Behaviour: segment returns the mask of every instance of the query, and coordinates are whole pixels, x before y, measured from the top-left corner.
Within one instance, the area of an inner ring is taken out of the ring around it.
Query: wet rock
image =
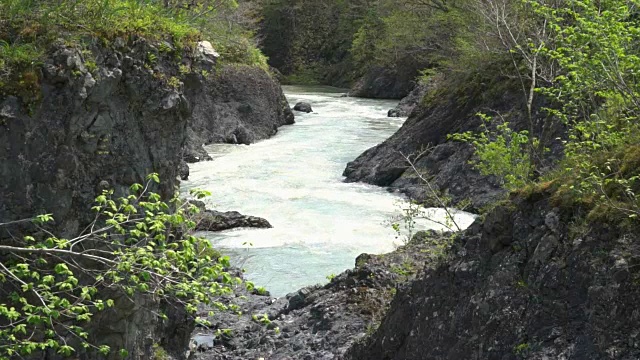
[[[249,216],[243,215],[236,211],[222,212],[211,210],[206,210],[194,216],[194,221],[197,223],[196,230],[201,231],[221,231],[236,228],[250,227],[251,228],[272,228],[271,224],[265,219],[253,216]]]
[[[294,110],[302,112],[309,113],[313,112],[312,108],[310,104],[305,102],[299,102],[294,106]]]
[[[188,165],[186,161],[181,161],[179,167],[179,175],[180,179],[184,181],[188,180],[190,172],[189,166]]]
[[[406,116],[406,114],[396,109],[390,109],[388,112],[388,117],[401,117]]]

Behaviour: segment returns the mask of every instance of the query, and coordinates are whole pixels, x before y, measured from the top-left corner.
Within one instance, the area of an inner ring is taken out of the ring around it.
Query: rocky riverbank
[[[469,163],[473,155],[473,148],[468,144],[449,140],[449,134],[482,130],[482,124],[478,112],[488,112],[491,117],[510,113],[511,126],[518,130],[529,128],[528,119],[525,113],[524,98],[516,83],[488,75],[491,70],[487,70],[487,74],[472,74],[460,79],[446,79],[440,76],[434,77],[420,88],[404,103],[418,103],[411,111],[409,118],[397,132],[383,143],[367,150],[356,159],[348,164],[343,174],[348,182],[363,182],[387,187],[404,193],[417,201],[428,201],[431,195],[404,157],[410,156],[416,167],[424,177],[430,179],[435,188],[452,198],[454,203],[468,202],[470,211],[478,211],[505,194],[496,178],[482,175]],[[557,157],[562,152],[559,138],[563,136],[563,128],[559,123],[544,131],[543,141],[550,149],[548,157]],[[541,110],[544,104],[536,102],[533,115],[536,129],[540,129],[546,115]],[[424,92],[418,101],[412,100],[420,96],[420,91]],[[426,205],[440,205],[433,202]]]
[[[639,324],[640,305],[637,301],[640,291],[638,284],[640,277],[640,251],[637,232],[606,223],[581,220],[574,207],[559,203],[552,190],[544,189],[518,196],[494,209],[483,222],[478,222],[455,241],[449,261],[427,272],[412,284],[399,290],[380,328],[372,337],[352,348],[344,359],[358,360],[369,359],[575,359],[635,359],[640,357]]]
[[[582,219],[571,207],[566,207],[554,196],[555,186],[520,193],[500,204],[464,232],[456,235],[427,232],[418,233],[408,244],[387,255],[359,255],[354,268],[332,278],[328,284],[305,288],[279,299],[263,294],[241,290],[223,302],[238,305],[241,314],[218,313],[209,319],[214,327],[196,329],[192,337],[192,359],[338,359],[361,360],[392,359],[414,360],[429,359],[547,359],[551,358],[602,359],[634,359],[640,356],[638,317],[640,306],[636,300],[640,293],[637,282],[640,278],[638,236],[632,231]],[[208,316],[204,308],[200,316]]]
[[[329,279],[327,284],[307,287],[278,299],[257,291],[249,292],[239,287],[236,294],[223,300],[226,304],[236,304],[242,314],[219,312],[208,318],[208,309],[203,309],[199,315],[205,317],[214,325],[210,328],[197,328],[192,337],[193,358],[202,360],[215,359],[338,359],[356,342],[373,333],[378,326],[397,290],[418,276],[428,264],[433,264],[437,257],[437,247],[447,242],[450,236],[433,233],[421,233],[410,242],[391,253],[383,255],[361,255],[356,259],[354,268]]]

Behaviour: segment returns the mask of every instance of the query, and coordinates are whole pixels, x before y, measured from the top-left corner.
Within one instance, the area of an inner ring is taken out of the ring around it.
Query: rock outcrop
[[[357,341],[375,330],[394,294],[396,285],[404,283],[416,277],[429,255],[430,244],[424,233],[413,241],[390,254],[382,255],[362,255],[356,259],[356,267],[332,278],[328,284],[306,287],[279,299],[272,298],[267,294],[260,295],[257,291],[248,292],[241,288],[234,295],[222,300],[226,304],[237,304],[240,308],[242,315],[217,312],[210,320],[213,325],[211,329],[199,328],[194,331],[194,359],[202,360],[217,359],[239,360],[264,358],[274,360],[297,359],[338,359]],[[199,316],[208,317],[207,309],[202,309]],[[216,335],[217,330],[227,330]]]
[[[33,103],[24,103],[17,96],[0,97],[0,176],[3,180],[0,184],[0,219],[4,221],[28,218],[41,213],[52,213],[60,228],[68,234],[76,233],[93,215],[88,210],[98,192],[99,182],[121,194],[132,184],[143,182],[146,175],[153,172],[158,173],[162,181],[157,191],[166,198],[172,195],[176,185],[181,151],[190,114],[190,102],[181,91],[154,77],[154,72],[144,68],[146,54],[157,50],[142,38],[127,44],[116,42],[113,48],[93,48],[92,55],[96,60],[96,69],[89,70],[79,50],[61,46],[44,62],[40,84],[41,100]],[[177,72],[177,65],[160,60],[155,71]]]
[[[348,96],[369,98],[388,99],[401,99],[407,96],[415,86],[414,78],[418,75],[417,69],[403,67],[399,67],[401,70],[382,67],[375,67],[371,69],[353,85]]]
[[[262,69],[246,66],[230,65],[223,67],[207,81],[203,81],[198,74],[192,74],[185,81],[185,94],[193,103],[193,111],[187,127],[187,138],[183,157],[188,163],[211,159],[201,146],[216,143],[250,144],[276,134],[280,126],[294,124],[294,116],[278,82]]]
[[[302,112],[309,113],[313,112],[312,107],[309,103],[303,102],[299,102],[301,103],[297,103],[294,107],[294,110]]]
[[[144,183],[146,174],[158,173],[162,184],[150,188],[166,199],[172,198],[178,183],[177,177],[188,178],[188,167],[181,161],[186,139],[207,135],[211,122],[233,130],[239,142],[250,142],[273,134],[280,125],[293,122],[293,116],[279,86],[262,69],[224,66],[216,76],[204,72],[216,63],[206,46],[195,56],[185,53],[178,63],[170,43],[164,43],[162,48],[139,37],[126,39],[119,38],[108,45],[95,45],[82,51],[56,43],[36,76],[38,95],[31,99],[1,95],[0,101],[0,224],[51,212],[56,221],[54,227],[61,236],[77,235],[94,217],[90,209],[96,196],[104,189],[114,189],[116,197],[125,194],[132,183]],[[184,357],[192,327],[181,307],[160,303],[155,299],[139,296],[130,297],[113,294],[117,300],[114,309],[97,314],[86,329],[95,343],[111,345],[115,359],[120,346],[128,351],[131,359],[153,359],[153,344],[161,345],[174,357]],[[9,225],[0,228],[0,242],[21,234]],[[76,355],[80,358],[92,358],[94,350],[77,347]],[[165,313],[169,319],[162,323],[154,314]],[[48,358],[56,359],[58,355],[51,354]]]
[[[413,90],[405,97],[404,97],[396,107],[388,111],[388,117],[408,117],[413,111],[417,107],[418,107],[427,92],[428,88],[425,84],[417,84]]]
[[[469,144],[448,140],[448,135],[468,131],[480,131],[482,122],[476,114],[480,111],[490,111],[489,115],[507,115],[513,127],[517,129],[527,129],[528,121],[524,113],[524,97],[516,84],[502,79],[483,79],[476,74],[452,83],[442,83],[443,79],[435,79],[426,85],[426,92],[419,106],[415,108],[408,119],[398,131],[383,143],[367,150],[356,159],[348,164],[343,174],[348,182],[360,181],[382,186],[387,186],[406,193],[416,200],[425,201],[430,196],[422,182],[408,165],[405,156],[410,156],[419,171],[431,179],[438,188],[449,195],[456,202],[470,199],[472,210],[478,210],[493,201],[504,193],[496,179],[482,175],[469,164],[474,151]],[[552,149],[551,154],[560,154],[559,143],[555,139],[563,135],[561,125],[545,129],[544,141]],[[537,121],[544,118],[537,105],[534,116]],[[536,129],[540,129],[542,121],[536,124]]]
[[[573,208],[561,209],[552,206],[543,192],[525,198],[518,198],[492,211],[484,222],[478,222],[455,242],[452,257],[435,269],[427,271],[409,286],[399,290],[381,326],[372,337],[354,347],[345,358],[350,360],[491,359],[634,359],[640,357],[640,304],[637,300],[640,295],[639,239],[636,231],[629,231],[603,223],[581,223]]]

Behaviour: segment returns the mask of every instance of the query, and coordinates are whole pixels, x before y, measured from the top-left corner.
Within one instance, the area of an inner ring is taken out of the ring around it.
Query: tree
[[[230,308],[214,300],[221,295],[232,291],[233,286],[240,284],[241,280],[224,271],[229,265],[227,258],[213,258],[209,242],[189,234],[196,224],[189,217],[199,209],[174,197],[169,204],[161,201],[160,196],[150,191],[159,180],[156,174],[151,174],[145,185],[133,184],[127,197],[113,198],[113,191],[105,191],[95,199],[95,219],[82,233],[71,239],[60,238],[47,229],[47,224],[54,220],[50,215],[41,215],[34,218],[0,224],[3,227],[31,224],[36,228],[31,235],[10,239],[0,245],[0,282],[2,290],[0,304],[0,359],[7,359],[42,351],[53,350],[62,355],[72,355],[79,345],[106,354],[111,350],[107,344],[95,344],[88,341],[89,335],[82,326],[97,312],[114,305],[114,300],[105,296],[106,293],[145,294],[159,301],[168,301],[179,304],[194,314],[198,303],[206,303],[223,310]],[[205,192],[195,191],[194,195],[199,198],[206,196]]]

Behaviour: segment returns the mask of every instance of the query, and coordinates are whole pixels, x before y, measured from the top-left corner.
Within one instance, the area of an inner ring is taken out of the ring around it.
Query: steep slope
[[[205,144],[218,143],[234,143],[247,145],[274,135],[280,126],[294,124],[294,116],[278,82],[263,70],[255,67],[236,65],[227,65],[218,70],[211,81],[202,82],[197,75],[193,74],[186,81],[186,94],[193,104],[192,115],[187,128],[187,139],[184,156],[187,163],[209,158],[201,146]]]
[[[215,59],[202,52],[186,52],[176,60],[176,55],[166,51],[172,44],[151,42],[134,35],[129,38],[119,38],[107,45],[96,45],[83,49],[56,43],[42,64],[35,72],[33,86],[34,98],[0,95],[0,224],[33,217],[40,214],[53,213],[55,232],[61,236],[77,236],[96,215],[90,210],[95,198],[104,189],[112,188],[119,197],[134,183],[143,183],[147,174],[158,173],[162,182],[155,190],[165,199],[172,197],[178,185],[177,175],[189,126],[206,126],[208,122],[223,123],[218,127],[235,129],[244,124],[262,137],[272,133],[277,126],[292,122],[286,101],[278,85],[263,70],[251,68],[223,70],[224,82],[204,71],[215,66]],[[92,343],[107,343],[113,349],[126,349],[132,359],[152,359],[155,344],[161,344],[172,356],[183,356],[193,327],[181,305],[161,303],[154,297],[137,295],[131,296],[102,289],[102,294],[115,300],[114,308],[96,314],[86,329]],[[235,108],[244,103],[252,113],[257,102],[256,114],[266,108],[274,109],[272,113],[245,117],[225,123],[233,114],[225,113],[226,105]],[[0,226],[0,242],[6,244],[21,235],[22,226]],[[74,345],[79,358],[97,358],[96,349],[83,349],[70,338],[69,343]],[[249,86],[255,86],[254,92],[240,95]],[[165,321],[158,321],[160,312],[169,315]],[[55,359],[61,356],[51,352],[47,358]],[[210,88],[218,89],[214,92],[198,92]],[[118,358],[117,350],[109,358]]]
[[[423,201],[430,197],[424,186],[409,166],[404,156],[411,156],[418,170],[429,178],[443,191],[452,197],[455,202],[470,199],[472,210],[484,207],[503,193],[495,179],[482,175],[469,164],[473,154],[472,148],[467,144],[448,140],[448,135],[468,131],[480,131],[482,123],[476,113],[483,112],[491,116],[498,114],[507,117],[515,129],[527,129],[528,121],[523,110],[525,106],[522,91],[512,80],[501,78],[495,69],[486,69],[481,73],[472,72],[462,77],[446,79],[440,76],[433,78],[426,86],[426,94],[419,105],[413,110],[408,119],[398,131],[383,143],[367,150],[356,159],[348,164],[343,174],[348,182],[364,182],[381,186],[387,186],[405,193],[417,200]],[[556,139],[563,131],[559,126],[547,132],[544,139]],[[535,117],[540,124],[545,115],[536,112]]]
[[[638,316],[640,309],[637,299],[640,294],[639,273],[640,248],[636,231],[596,222],[586,222],[577,216],[576,208],[555,208],[544,191],[524,198],[517,197],[492,211],[483,222],[478,222],[456,240],[451,257],[434,270],[428,270],[417,281],[399,291],[378,331],[370,338],[351,349],[346,359],[356,360],[397,359],[409,360],[436,359],[635,359],[640,356]]]

